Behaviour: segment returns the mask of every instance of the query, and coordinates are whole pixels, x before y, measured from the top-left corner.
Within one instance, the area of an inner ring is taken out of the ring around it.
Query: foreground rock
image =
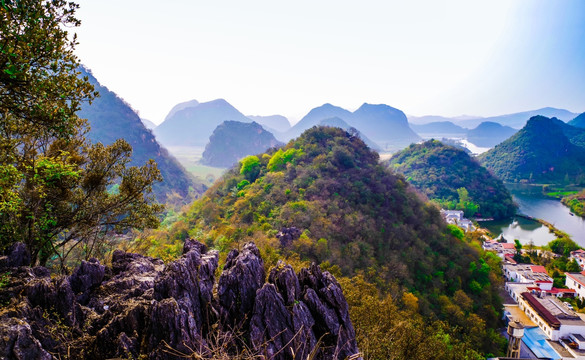
[[[83,263],[68,277],[51,277],[47,269],[22,266],[26,259],[26,250],[17,245],[3,260],[0,275],[8,274],[8,282],[0,288],[0,359],[40,359],[73,358],[95,359],[114,358],[177,359],[189,357],[194,353],[211,358],[221,352],[225,358],[233,356],[246,347],[258,358],[305,360],[315,350],[315,359],[344,359],[350,356],[358,357],[358,351],[346,301],[336,280],[317,266],[302,270],[298,276],[289,265],[280,262],[270,272],[267,284],[262,258],[253,242],[229,253],[214,296],[215,272],[218,266],[218,253],[195,241],[187,240],[181,258],[166,265],[161,260],[119,251],[113,252],[112,267],[106,267],[94,259]]]

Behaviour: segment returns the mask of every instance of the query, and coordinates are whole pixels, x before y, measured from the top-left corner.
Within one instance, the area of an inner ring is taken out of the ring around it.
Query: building
[[[497,242],[499,241],[495,240],[487,240],[483,242],[482,247],[485,251],[491,251],[496,252],[503,260],[507,256],[513,257],[516,253],[515,245],[511,243],[501,242]]]
[[[581,299],[585,299],[585,271],[579,273],[565,273],[566,277],[565,284],[568,288],[576,291],[576,295]]]
[[[548,275],[544,266],[528,264],[508,264],[503,266],[504,275],[509,282],[514,282],[526,284],[532,284],[532,286],[536,286],[542,290],[551,290],[553,285],[553,279]]]
[[[460,210],[445,210],[441,209],[441,214],[445,221],[449,224],[457,225],[458,226],[466,231],[474,231],[475,229],[472,221],[464,217],[464,212]]]
[[[581,269],[581,270],[585,270],[585,250],[581,249],[573,251],[570,254],[569,260],[573,260],[574,259],[579,265]]]
[[[563,302],[558,299],[556,289],[548,291],[543,290],[530,284],[515,283],[506,283],[506,289],[513,299],[517,302],[519,307],[533,323],[539,327],[542,331],[550,340],[557,341],[570,338],[572,336],[576,338],[585,337],[585,323],[577,313],[567,303]]]

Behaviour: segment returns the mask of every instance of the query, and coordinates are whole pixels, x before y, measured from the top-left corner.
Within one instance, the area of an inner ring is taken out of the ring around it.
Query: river
[[[565,206],[558,200],[547,198],[543,196],[541,187],[524,185],[508,184],[507,186],[513,196],[514,200],[519,206],[519,213],[544,220],[554,225],[556,228],[569,234],[576,243],[585,248],[585,220],[579,216],[571,215],[569,208]],[[510,242],[517,238],[522,244],[528,244],[532,241],[537,246],[544,245],[555,238],[553,234],[549,232],[548,228],[542,225],[537,222],[520,218],[508,219],[510,220],[501,221],[483,222],[481,225],[485,227],[497,236],[501,233]]]

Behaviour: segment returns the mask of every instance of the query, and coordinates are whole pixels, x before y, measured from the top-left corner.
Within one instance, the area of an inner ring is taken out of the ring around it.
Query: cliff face
[[[193,240],[186,240],[182,258],[166,265],[160,260],[120,251],[113,252],[112,267],[106,267],[94,259],[83,262],[70,276],[52,277],[47,269],[40,267],[25,267],[27,252],[21,245],[14,246],[9,255],[0,259],[0,359],[28,359],[79,358],[92,359],[119,358],[180,359],[196,354],[204,358],[235,357],[241,358],[304,359],[316,348],[316,359],[359,359],[354,329],[349,318],[348,307],[339,285],[333,276],[314,265],[296,274],[290,266],[281,262],[270,271],[267,282],[263,263],[256,245],[247,243],[241,251],[232,250],[216,285],[215,273],[218,266],[218,253]]]

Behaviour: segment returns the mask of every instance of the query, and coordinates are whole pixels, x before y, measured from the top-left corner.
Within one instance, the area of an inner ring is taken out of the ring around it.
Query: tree
[[[33,264],[46,264],[49,259],[59,259],[62,267],[68,254],[79,245],[83,244],[84,256],[89,257],[96,251],[104,238],[114,232],[122,232],[133,227],[153,227],[158,225],[157,213],[162,209],[150,196],[153,182],[162,180],[156,164],[152,161],[141,167],[127,167],[133,148],[121,139],[109,146],[90,144],[85,135],[88,129],[87,121],[76,116],[82,102],[91,100],[97,95],[86,78],[79,78],[79,61],[73,53],[77,37],[69,35],[66,29],[78,26],[80,22],[75,18],[76,4],[60,0],[21,0],[0,2],[0,111],[0,248],[18,241],[24,242],[31,252]]]
[[[254,155],[252,155],[244,158],[240,161],[241,165],[240,173],[246,177],[250,182],[254,182],[260,173],[260,161],[258,157]]]

